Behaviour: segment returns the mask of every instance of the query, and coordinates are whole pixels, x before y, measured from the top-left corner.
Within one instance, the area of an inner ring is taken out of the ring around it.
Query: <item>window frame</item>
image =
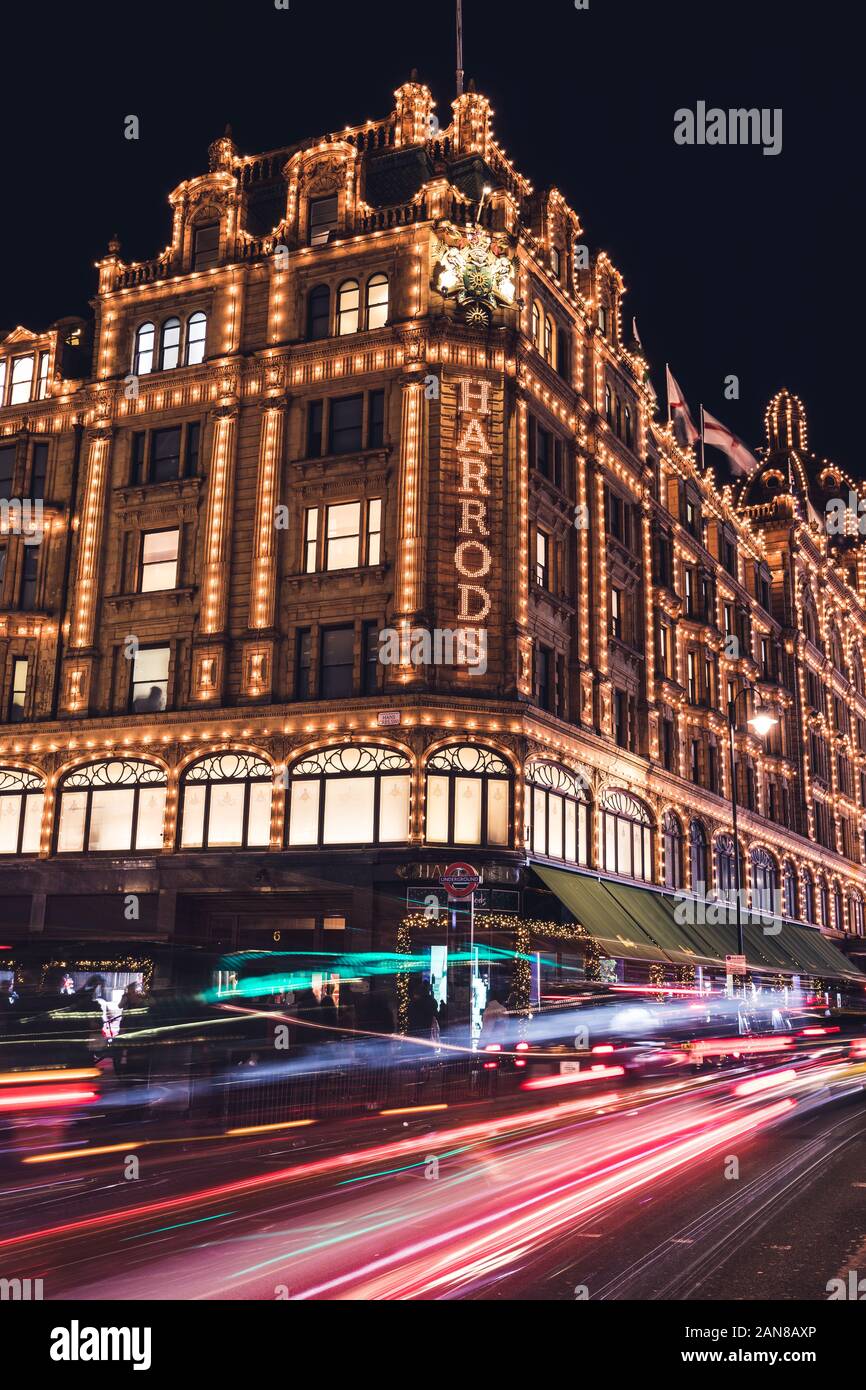
[[[184,768],[180,781],[179,808],[176,849],[184,853],[231,853],[240,850],[252,852],[267,852],[271,843],[275,789],[274,769],[259,752],[237,749],[220,749],[196,758]],[[209,844],[212,794],[212,787],[244,785],[244,795],[241,844]],[[251,787],[269,784],[271,788],[271,804],[269,814],[267,839],[264,844],[249,844]],[[202,811],[202,844],[184,844],[184,823],[187,814],[186,803],[187,790],[190,785],[205,787]],[[192,777],[193,770],[209,763],[220,763],[231,758],[248,761],[248,765],[255,766],[259,765],[266,771],[244,776],[234,774],[215,777]]]
[[[133,758],[113,757],[92,759],[67,770],[59,781],[56,792],[52,847],[53,854],[63,857],[75,854],[105,856],[127,853],[159,853],[165,850],[165,827],[168,775],[161,765],[146,758],[137,756]],[[89,845],[92,823],[93,793],[100,791],[132,790],[134,794],[130,824],[130,842],[128,848],[90,849]],[[140,792],[151,787],[162,787],[166,789],[166,800],[163,806],[163,841],[160,847],[138,847],[139,828]],[[59,849],[64,794],[73,792],[82,793],[86,799],[81,849]],[[150,781],[138,780],[126,783],[119,781],[101,783],[95,780],[97,769],[114,765],[152,769],[155,775]],[[84,786],[69,786],[71,780],[86,775],[94,779]]]

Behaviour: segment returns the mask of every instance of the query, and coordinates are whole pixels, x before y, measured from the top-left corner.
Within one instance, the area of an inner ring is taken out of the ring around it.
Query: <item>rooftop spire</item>
[[[464,87],[463,52],[462,19],[462,0],[456,0],[456,94],[459,98],[463,93]]]

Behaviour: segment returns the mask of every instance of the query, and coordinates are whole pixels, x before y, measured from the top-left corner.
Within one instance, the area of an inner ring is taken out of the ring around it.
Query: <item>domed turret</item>
[[[805,452],[807,448],[807,426],[805,410],[802,401],[784,388],[774,396],[767,409],[765,420],[767,442],[770,452],[792,450]]]

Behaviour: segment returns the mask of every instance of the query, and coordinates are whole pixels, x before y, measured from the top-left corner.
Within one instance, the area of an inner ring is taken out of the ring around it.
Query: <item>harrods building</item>
[[[678,921],[674,901],[730,892],[735,872],[727,749],[729,700],[743,688],[779,721],[762,740],[741,720],[736,739],[742,877],[752,909],[778,908],[786,925],[774,935],[748,923],[750,968],[774,977],[841,978],[866,957],[866,547],[856,525],[829,535],[824,503],[858,489],[845,471],[811,454],[803,403],[784,389],[769,403],[758,471],[735,482],[678,442],[658,403],[642,348],[623,331],[624,278],[556,188],[537,191],[496,142],[488,99],[470,89],[437,122],[430,90],[415,79],[398,88],[390,115],[260,154],[241,154],[228,131],[210,147],[209,167],[170,193],[166,248],[147,261],[127,263],[115,238],[100,261],[92,317],[0,332],[0,941],[88,953],[171,942],[225,949],[392,950],[448,940],[449,916],[423,916],[447,863],[464,860],[481,871],[475,929],[488,944],[539,951],[547,975],[604,963],[624,980],[722,978],[730,929]]]

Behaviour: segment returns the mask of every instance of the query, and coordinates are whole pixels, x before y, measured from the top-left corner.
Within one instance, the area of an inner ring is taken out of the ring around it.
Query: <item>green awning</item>
[[[613,957],[725,968],[725,957],[737,951],[735,909],[724,913],[717,901],[707,905],[723,920],[693,924],[679,919],[677,900],[665,893],[565,870],[553,869],[533,863],[534,871],[593,937],[600,950]],[[865,977],[832,942],[816,929],[788,921],[779,922],[752,912],[743,913],[744,946],[748,968],[766,972],[828,976],[866,981]]]
[[[666,961],[666,955],[634,919],[626,913],[598,880],[584,875],[543,867],[536,864],[533,868],[542,880],[589,933],[601,951],[612,957],[654,961]]]
[[[675,905],[672,899],[660,893],[605,880],[604,888],[627,913],[632,920],[638,923],[672,963],[694,965],[715,965],[720,963],[715,955],[692,929],[677,922],[674,913]]]

